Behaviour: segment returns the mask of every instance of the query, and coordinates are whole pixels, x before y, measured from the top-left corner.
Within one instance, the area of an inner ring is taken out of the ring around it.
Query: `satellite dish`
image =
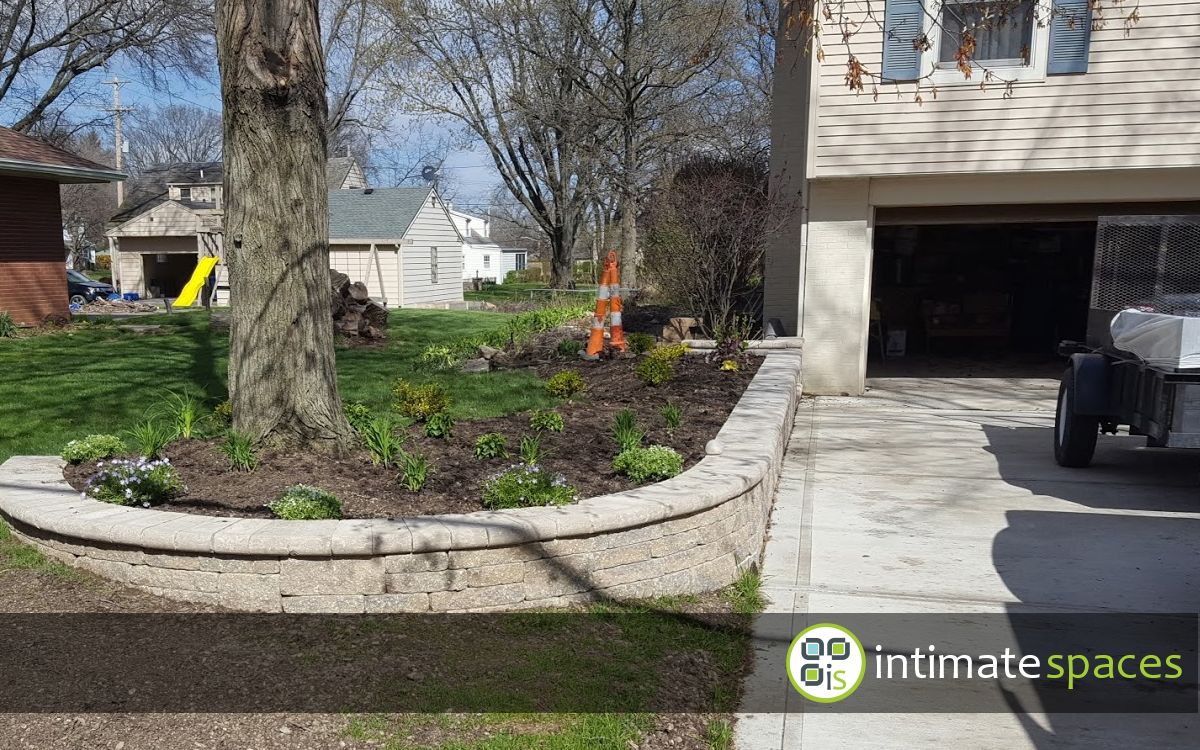
[[[428,165],[422,169],[421,176],[426,182],[435,182],[439,175],[439,170],[438,166]]]

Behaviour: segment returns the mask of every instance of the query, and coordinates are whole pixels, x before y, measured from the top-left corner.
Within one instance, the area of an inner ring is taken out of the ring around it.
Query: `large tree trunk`
[[[638,251],[637,224],[638,208],[637,204],[636,175],[638,167],[638,158],[636,142],[632,129],[632,114],[631,112],[624,128],[623,159],[623,176],[621,182],[621,236],[620,271],[622,286],[632,288],[638,285],[638,267],[640,260]]]
[[[268,438],[274,446],[341,452],[350,444],[352,433],[344,415],[337,390],[329,282],[324,63],[320,45],[318,0],[217,0],[217,38],[224,110],[225,249],[231,284],[231,326],[229,379],[234,428],[258,442]]]

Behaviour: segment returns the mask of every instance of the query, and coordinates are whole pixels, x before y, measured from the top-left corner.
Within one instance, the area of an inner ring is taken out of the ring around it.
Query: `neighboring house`
[[[503,283],[508,272],[524,270],[528,263],[528,251],[526,247],[503,246],[491,239],[491,223],[489,219],[468,214],[451,208],[449,214],[463,240],[463,257],[462,280],[480,279]]]
[[[110,182],[124,179],[124,175],[108,167],[85,159],[9,129],[0,127],[0,281],[0,309],[6,312],[19,324],[36,324],[49,316],[69,316],[60,191],[61,184]]]
[[[432,187],[395,188],[331,191],[329,196],[330,214],[330,250],[331,266],[366,284],[373,297],[383,299],[390,307],[457,307],[464,304],[462,283],[463,241],[445,206]]]
[[[1200,78],[1194,73],[1200,40],[1200,4],[1178,0],[1142,0],[1137,8],[1142,20],[1127,30],[1117,13],[1094,30],[1087,0],[1054,0],[1054,16],[1046,23],[1049,0],[1030,0],[1010,23],[975,30],[975,57],[992,75],[976,68],[969,80],[953,67],[958,33],[984,5],[944,0],[872,0],[848,5],[839,26],[856,30],[845,44],[837,33],[821,36],[823,64],[803,51],[804,40],[781,47],[774,86],[772,178],[785,220],[768,241],[764,317],[777,322],[777,333],[804,337],[806,390],[818,393],[862,393],[869,360],[916,350],[938,354],[1023,352],[1051,356],[1058,339],[1084,338],[1097,218],[1101,215],[1200,213]],[[847,62],[852,56],[866,71],[883,73],[876,98],[868,78],[861,94],[847,89]],[[930,44],[913,44],[924,33]]]
[[[352,158],[344,157],[327,161],[327,186],[330,190],[331,266],[367,283],[372,295],[393,305],[444,305],[461,303],[461,240],[439,199],[429,188],[402,188],[383,190],[366,189],[362,171]],[[141,178],[127,209],[116,216],[108,233],[115,261],[114,281],[120,289],[154,297],[176,297],[191,275],[199,257],[222,254],[223,193],[221,163],[171,165]],[[223,263],[216,270],[216,302],[227,302],[229,280]],[[405,244],[405,278],[401,284],[398,266],[390,265],[400,244]],[[423,276],[416,271],[423,265],[430,267],[436,254],[436,267]]]

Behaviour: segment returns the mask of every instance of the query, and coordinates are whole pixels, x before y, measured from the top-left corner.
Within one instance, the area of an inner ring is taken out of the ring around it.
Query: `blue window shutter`
[[[1047,74],[1051,75],[1087,73],[1092,18],[1089,0],[1054,0],[1054,12],[1050,25]]]
[[[922,52],[914,46],[914,42],[923,32],[923,15],[922,0],[886,0],[884,18],[883,79],[894,81],[909,81],[919,79],[921,74],[921,62]]]

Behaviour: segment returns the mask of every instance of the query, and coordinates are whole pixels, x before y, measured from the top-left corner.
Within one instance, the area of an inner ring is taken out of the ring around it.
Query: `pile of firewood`
[[[335,331],[350,337],[359,337],[369,339],[385,339],[388,317],[388,311],[383,305],[371,299],[366,285],[361,282],[351,282],[348,275],[331,269],[330,273],[332,304],[332,314]]]

